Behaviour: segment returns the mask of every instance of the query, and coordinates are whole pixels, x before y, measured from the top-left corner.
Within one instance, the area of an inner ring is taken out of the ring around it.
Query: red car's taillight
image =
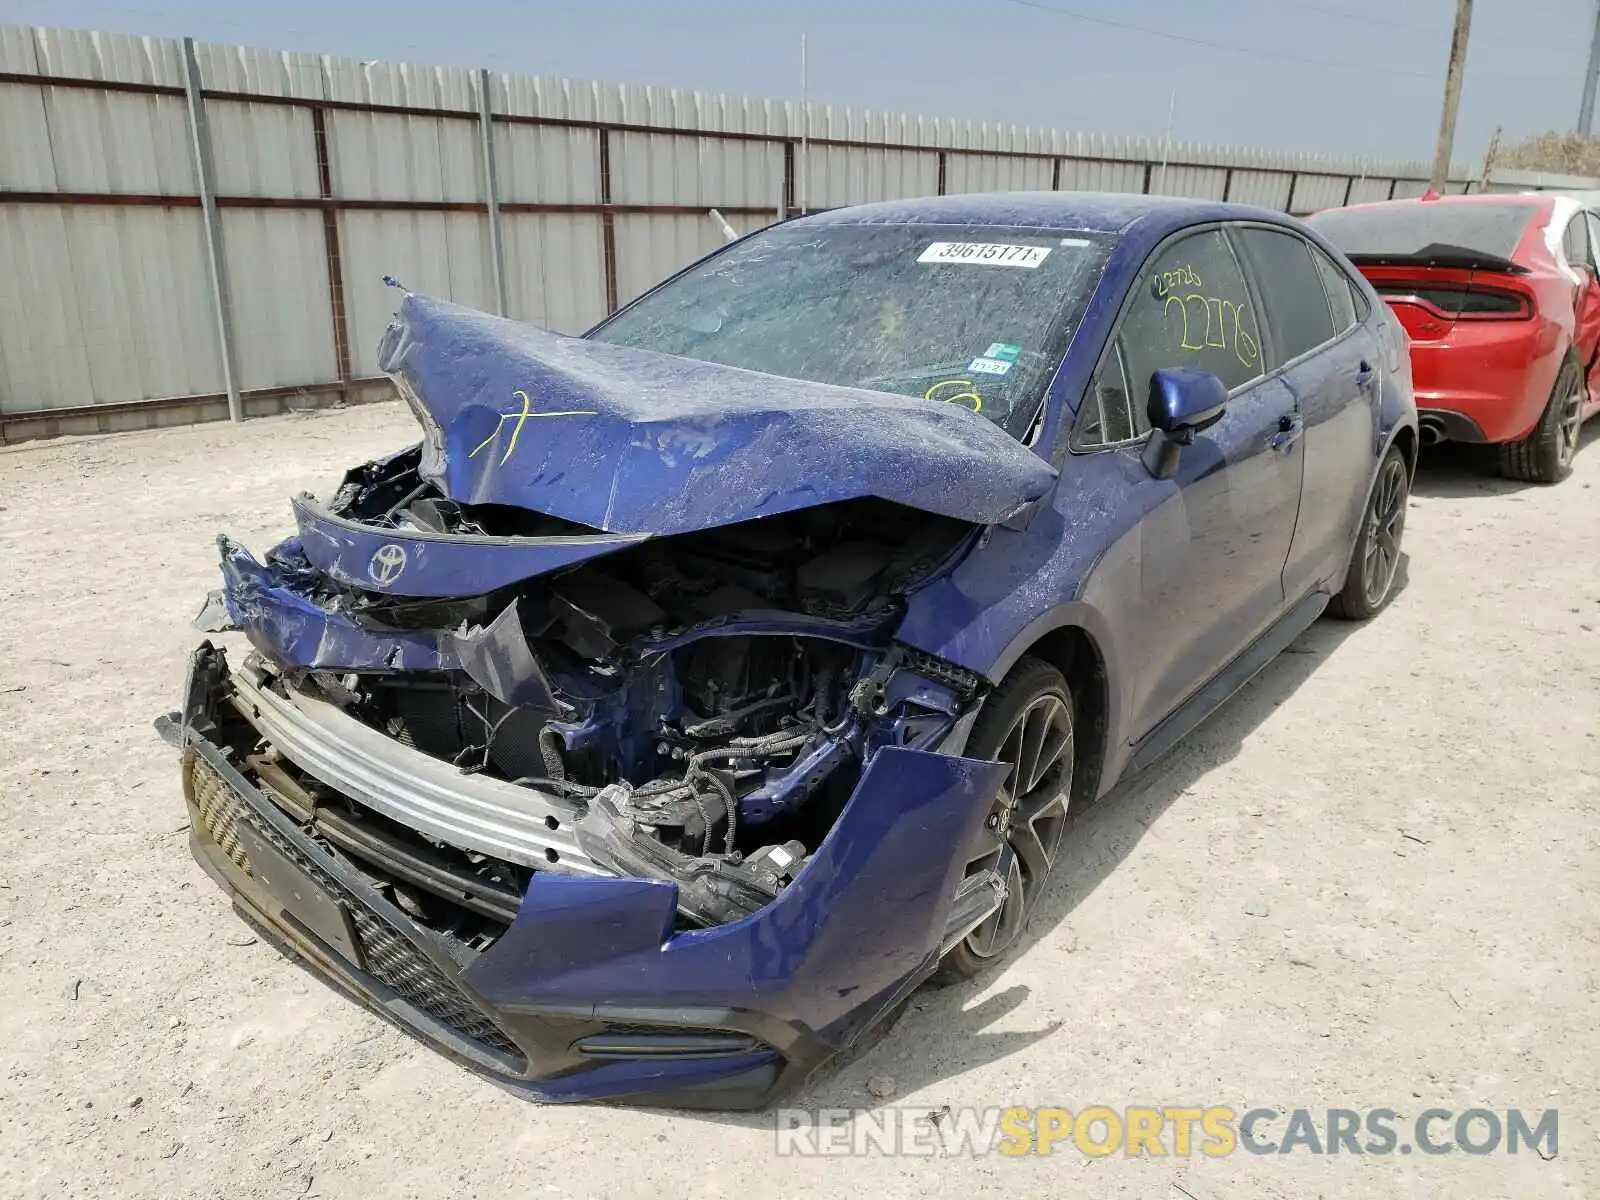
[[[1510,286],[1498,286],[1475,279],[1468,283],[1443,282],[1435,279],[1401,280],[1385,279],[1373,282],[1377,291],[1388,301],[1415,305],[1444,321],[1471,320],[1525,320],[1531,318],[1535,312],[1532,295]]]

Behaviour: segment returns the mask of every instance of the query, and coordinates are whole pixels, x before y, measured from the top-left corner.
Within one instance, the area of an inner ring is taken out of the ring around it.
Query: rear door
[[[1597,265],[1594,241],[1591,233],[1590,214],[1580,210],[1572,216],[1562,239],[1563,255],[1580,280],[1575,302],[1574,345],[1585,371],[1592,376],[1600,349],[1600,269]]]
[[[1579,351],[1586,369],[1590,398],[1600,395],[1600,265],[1588,275],[1587,286],[1579,302],[1576,322]],[[1587,209],[1575,222],[1581,221],[1585,225],[1589,238],[1591,262],[1600,264],[1600,215]]]
[[[1304,477],[1301,505],[1282,580],[1289,604],[1337,577],[1347,565],[1373,464],[1373,439],[1378,406],[1380,357],[1375,339],[1356,319],[1355,300],[1344,272],[1317,248],[1291,230],[1269,225],[1246,225],[1233,230],[1265,316],[1274,375],[1294,398],[1294,437],[1303,439]]]

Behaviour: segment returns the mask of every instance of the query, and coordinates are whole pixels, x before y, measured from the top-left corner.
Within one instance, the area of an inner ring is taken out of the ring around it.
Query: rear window
[[[1244,227],[1238,231],[1265,301],[1267,321],[1273,330],[1277,362],[1281,363],[1298,357],[1334,338],[1335,331],[1326,293],[1306,243],[1293,234],[1261,227]]]
[[[1410,255],[1436,244],[1458,247],[1510,259],[1540,207],[1538,203],[1459,203],[1414,201],[1378,206],[1330,210],[1312,217],[1308,223],[1347,255]]]

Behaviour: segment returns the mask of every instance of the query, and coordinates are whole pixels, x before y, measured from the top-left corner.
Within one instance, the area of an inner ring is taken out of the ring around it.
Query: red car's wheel
[[[1583,372],[1577,360],[1569,354],[1559,373],[1546,406],[1532,432],[1524,440],[1500,446],[1500,471],[1508,478],[1535,483],[1557,483],[1568,474],[1577,451],[1582,421],[1582,411],[1586,398]]]

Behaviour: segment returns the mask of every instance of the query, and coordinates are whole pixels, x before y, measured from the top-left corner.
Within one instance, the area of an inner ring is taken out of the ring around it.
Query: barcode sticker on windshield
[[[929,245],[919,256],[917,261],[924,263],[997,265],[1035,269],[1051,254],[1050,248],[1024,245],[954,242],[936,242]]]

